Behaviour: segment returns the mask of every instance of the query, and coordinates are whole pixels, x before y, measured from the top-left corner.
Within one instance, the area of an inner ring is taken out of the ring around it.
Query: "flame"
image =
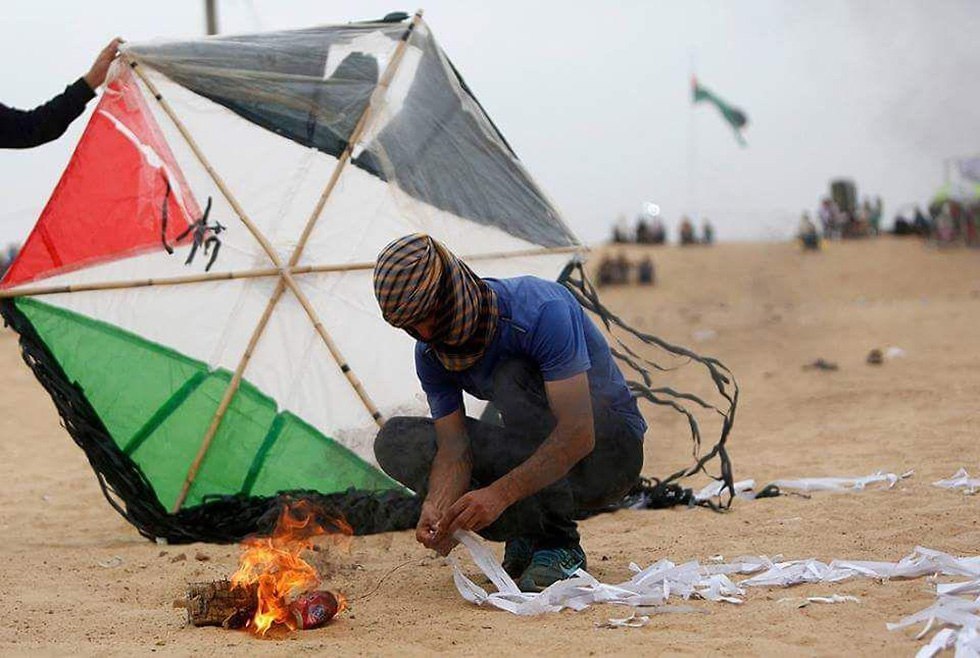
[[[313,548],[315,538],[336,532],[348,537],[352,534],[351,528],[342,520],[330,520],[336,530],[327,530],[316,522],[314,509],[306,500],[284,506],[271,536],[250,538],[243,541],[243,552],[239,560],[239,568],[231,580],[233,588],[257,585],[257,609],[249,628],[263,636],[275,624],[282,624],[295,631],[296,623],[288,606],[297,596],[318,587],[321,581],[317,570],[300,556],[302,552]],[[338,613],[346,607],[346,601],[338,594]]]

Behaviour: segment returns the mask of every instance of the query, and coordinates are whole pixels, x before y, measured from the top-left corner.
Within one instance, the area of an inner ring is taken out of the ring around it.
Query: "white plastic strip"
[[[885,489],[893,488],[900,480],[913,476],[914,472],[910,470],[900,474],[878,471],[862,477],[811,477],[775,480],[769,486],[775,485],[782,491],[805,494],[820,491],[862,491],[872,484],[883,483]],[[735,495],[742,499],[751,500],[756,497],[756,482],[753,478],[734,482]],[[714,481],[694,494],[696,501],[705,501],[720,496],[724,482]]]
[[[901,479],[911,476],[911,472],[899,475],[877,471],[867,476],[859,477],[819,477],[779,480],[771,483],[784,490],[792,490],[804,493],[819,491],[845,491],[849,490],[858,491],[864,490],[868,485],[878,483],[886,483],[886,488],[891,488]]]
[[[947,479],[939,480],[932,484],[937,487],[951,489],[963,489],[963,493],[969,495],[976,494],[980,489],[980,478],[971,478],[965,468],[960,468],[954,475]]]
[[[938,622],[944,628],[918,654],[929,657],[945,648],[956,647],[957,656],[980,656],[980,598],[964,599],[957,595],[980,593],[980,556],[958,558],[943,552],[919,547],[898,562],[836,560],[826,563],[815,559],[776,561],[765,556],[736,558],[730,561],[705,565],[692,561],[678,565],[664,558],[645,568],[630,564],[633,577],[615,586],[602,583],[580,569],[573,578],[557,582],[539,593],[521,593],[513,580],[504,572],[487,546],[473,533],[461,531],[454,535],[469,552],[478,567],[499,590],[490,594],[464,575],[456,558],[451,558],[456,586],[465,600],[478,605],[495,607],[518,615],[529,616],[570,608],[577,611],[598,603],[611,603],[638,608],[637,613],[625,618],[610,619],[603,627],[636,627],[645,625],[650,619],[638,615],[648,606],[663,606],[672,597],[686,599],[694,598],[738,604],[744,602],[747,587],[787,587],[804,583],[834,583],[856,577],[867,577],[879,579],[908,578],[936,575],[967,577],[968,581],[937,586],[937,603],[888,627],[892,630],[927,621],[922,637]],[[834,594],[826,597],[808,597],[806,602],[823,603],[860,602],[855,596]],[[728,575],[755,574],[736,583]]]

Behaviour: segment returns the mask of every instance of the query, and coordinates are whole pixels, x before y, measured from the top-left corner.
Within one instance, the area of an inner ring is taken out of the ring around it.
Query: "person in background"
[[[118,48],[122,40],[116,37],[99,53],[88,72],[66,88],[64,92],[32,110],[22,110],[10,107],[0,103],[0,148],[19,149],[31,148],[53,141],[61,136],[72,122],[82,114],[88,101],[95,96],[95,90],[104,83],[109,67],[118,54]]]
[[[655,270],[653,262],[649,255],[646,255],[637,265],[637,280],[640,285],[653,285],[655,282]]]
[[[637,219],[635,234],[637,244],[648,244],[652,242],[652,236],[649,225],[645,218],[641,214]]]
[[[683,217],[679,229],[679,241],[681,245],[691,245],[696,243],[696,239],[694,226],[690,219],[686,217]]]
[[[615,267],[613,261],[608,255],[604,255],[599,262],[597,270],[597,285],[600,287],[607,286],[615,283],[614,269]]]
[[[652,244],[661,245],[666,242],[666,229],[663,222],[659,217],[655,217],[652,221],[650,231]]]
[[[818,215],[821,225],[824,239],[831,239],[835,237],[837,225],[837,211],[833,202],[828,196],[822,199]]]
[[[714,230],[713,226],[709,220],[705,219],[702,226],[702,243],[706,245],[711,245],[714,241]]]
[[[870,222],[872,235],[877,236],[880,232],[880,226],[883,215],[883,204],[881,196],[877,196],[873,205],[870,217]]]
[[[951,203],[947,201],[941,204],[938,214],[935,219],[935,238],[941,244],[951,244],[956,238],[956,226]]]
[[[918,204],[915,208],[915,211],[913,225],[914,232],[921,237],[927,237],[931,234],[932,228],[931,222],[922,211]]]
[[[613,229],[613,243],[628,243],[632,241],[629,228],[625,216],[621,215],[620,214]]]
[[[808,212],[804,211],[801,218],[799,228],[798,237],[802,245],[805,250],[818,250],[820,246],[820,238],[816,226],[811,219]]]

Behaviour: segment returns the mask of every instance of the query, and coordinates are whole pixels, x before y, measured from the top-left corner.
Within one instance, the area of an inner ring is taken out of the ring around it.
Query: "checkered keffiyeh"
[[[393,326],[404,329],[415,338],[421,340],[411,327],[434,315],[436,319],[434,333],[429,343],[442,365],[449,371],[463,371],[478,361],[495,335],[498,316],[496,295],[492,288],[443,245],[426,234],[417,233],[400,238],[386,246],[379,255],[374,270],[374,288],[384,319]]]

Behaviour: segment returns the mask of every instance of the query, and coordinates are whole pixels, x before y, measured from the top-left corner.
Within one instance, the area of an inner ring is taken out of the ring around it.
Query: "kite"
[[[363,533],[413,526],[418,513],[418,498],[385,475],[375,463],[372,439],[390,416],[428,413],[414,370],[412,338],[384,324],[371,288],[374,257],[387,242],[411,232],[429,232],[474,266],[481,276],[535,275],[555,280],[584,247],[526,170],[433,37],[420,12],[413,17],[398,13],[377,21],[239,36],[127,44],[64,173],[28,239],[0,283],[3,319],[18,332],[24,359],[51,396],[68,432],[85,453],[110,504],[147,537],[171,542],[234,541],[257,529],[285,496],[313,498]],[[479,414],[478,401],[469,399],[466,408]]]

